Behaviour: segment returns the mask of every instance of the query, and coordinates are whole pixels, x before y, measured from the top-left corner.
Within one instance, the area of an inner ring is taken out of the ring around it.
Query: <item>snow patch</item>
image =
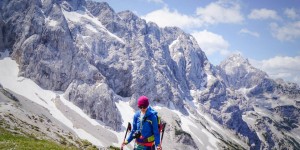
[[[74,111],[82,117],[89,121],[92,125],[97,126],[95,125],[99,125],[98,121],[94,119],[91,119],[88,115],[84,113],[82,109],[81,109],[77,106],[75,105],[71,102],[67,100],[62,96],[65,94],[60,94],[59,96],[62,103],[68,107],[72,110]]]
[[[49,18],[48,16],[45,20],[46,23],[50,26],[54,27],[58,25],[58,22]]]
[[[125,44],[124,40],[119,37],[116,35],[107,30],[102,24],[96,17],[93,17],[89,15],[85,12],[81,11],[70,11],[72,12],[64,11],[64,10],[62,11],[67,20],[71,21],[72,22],[80,23],[81,25],[82,20],[89,21],[87,22],[91,24],[85,24],[85,27],[94,32],[98,32],[100,30],[106,33],[110,36],[116,39],[122,43]]]
[[[217,78],[210,74],[207,74],[207,86],[210,87],[216,82],[217,82]]]
[[[122,101],[120,100],[115,103],[118,109],[119,110],[123,120],[122,126],[124,130],[121,132],[115,132],[116,136],[117,135],[119,143],[114,143],[115,146],[120,146],[123,141],[123,140],[127,127],[129,121],[132,124],[134,113],[135,115],[135,111],[131,106],[130,108],[129,99],[126,100]],[[129,145],[131,145],[131,147],[133,147],[133,143],[135,142],[131,142]],[[128,145],[126,147],[125,145],[124,149],[128,149],[129,147]],[[128,137],[129,133],[128,133],[126,138]]]
[[[169,51],[170,49],[172,59],[178,63],[181,57],[182,58],[184,56],[183,52],[182,52],[179,50],[175,50],[173,47],[178,44],[179,44],[179,38],[178,38],[172,42],[169,46]]]
[[[180,117],[181,121],[182,125],[181,123],[182,130],[190,134],[194,137],[196,137],[200,144],[206,143],[202,141],[204,136],[209,139],[208,140],[208,141],[210,144],[205,145],[207,146],[206,149],[212,150],[219,149],[216,147],[211,147],[218,145],[219,141],[217,138],[216,138],[199,124],[200,125],[196,125],[196,124],[192,119],[190,116],[184,116],[183,114],[176,110],[171,110]],[[200,135],[194,133],[195,130],[198,131],[202,131],[202,133],[205,133]],[[192,129],[193,127],[194,129]]]
[[[92,25],[88,24],[87,23],[86,28],[92,31],[97,33],[98,32],[97,29],[95,29]]]
[[[13,60],[9,57],[5,57],[5,58],[0,59],[0,82],[4,88],[8,89],[15,92],[16,93],[23,96],[32,101],[48,109],[52,116],[71,129],[81,138],[89,141],[93,144],[97,146],[103,146],[101,142],[93,136],[85,131],[81,129],[77,128],[74,127],[72,122],[67,118],[66,118],[60,110],[56,107],[55,103],[55,99],[57,95],[55,92],[48,90],[44,90],[31,80],[23,77],[18,77],[19,70],[18,68],[18,64]],[[61,98],[64,103],[68,104],[69,107],[72,107],[79,112],[76,107],[71,104],[67,103],[65,99]],[[3,53],[1,53],[1,56],[7,55],[7,52]],[[80,113],[78,114],[80,114],[86,118],[86,116]],[[87,119],[93,123],[96,123],[94,122],[89,119]]]
[[[179,42],[179,38],[178,38],[172,42],[169,46],[169,49],[172,49],[174,45],[178,43]]]
[[[134,109],[131,107],[130,106],[129,101],[125,102],[127,101],[123,101],[119,100],[119,101],[115,103],[118,109],[119,110],[123,120],[122,126],[126,129],[128,124],[128,122],[132,122],[133,121],[133,117],[135,113]]]

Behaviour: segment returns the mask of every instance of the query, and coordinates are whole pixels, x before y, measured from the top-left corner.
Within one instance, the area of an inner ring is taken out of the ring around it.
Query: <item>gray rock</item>
[[[71,83],[65,94],[65,97],[71,101],[76,105],[82,109],[83,109],[85,113],[89,115],[92,119],[95,119],[105,123],[105,125],[109,126],[118,131],[121,129],[122,122],[120,121],[122,120],[119,112],[114,102],[113,93],[105,83],[99,83],[91,85],[84,83],[74,82],[72,83]]]
[[[259,139],[257,135],[264,127],[254,126],[243,120],[243,115],[255,111],[255,106],[266,108],[277,117],[284,118],[285,110],[280,113],[273,113],[278,110],[272,107],[276,105],[282,106],[279,102],[286,98],[292,102],[300,97],[300,90],[298,85],[270,79],[266,73],[253,67],[249,62],[240,55],[233,55],[216,67],[210,64],[200,47],[192,36],[175,27],[160,28],[154,23],[145,21],[130,11],[125,11],[117,13],[105,2],[99,2],[79,0],[1,0],[0,5],[0,50],[9,49],[12,58],[16,60],[19,65],[20,75],[32,79],[40,86],[46,89],[65,92],[65,97],[78,106],[91,117],[116,130],[121,130],[121,116],[115,104],[117,97],[129,98],[132,106],[136,108],[136,99],[143,94],[149,97],[152,105],[159,104],[182,112],[187,114],[189,110],[185,105],[194,99],[203,106],[204,111],[208,113],[225,128],[232,130],[242,139],[252,145],[251,149],[280,147],[274,144],[283,138],[275,136],[272,130],[267,130],[270,137],[265,140]],[[179,143],[194,144],[187,134],[182,137],[177,136]],[[275,125],[269,125],[265,118],[261,123],[270,129]],[[267,117],[262,115],[257,115],[256,121],[259,122],[258,118]],[[191,95],[191,90],[199,92],[199,94]],[[298,121],[292,123],[299,125]]]
[[[221,62],[221,64],[217,67],[218,71],[224,82],[227,86],[235,89],[246,88],[250,88],[254,86],[259,84],[264,79],[268,77],[266,73],[260,70],[255,68],[250,64],[248,60],[242,57],[241,54],[234,54],[229,57],[225,60]]]
[[[3,20],[1,14],[0,17],[0,52],[3,52],[5,48],[4,38],[3,33],[5,24]]]

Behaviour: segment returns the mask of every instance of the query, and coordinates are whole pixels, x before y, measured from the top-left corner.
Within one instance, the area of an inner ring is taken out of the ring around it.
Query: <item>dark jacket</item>
[[[131,132],[127,140],[128,144],[129,143],[133,140],[133,136],[136,131],[141,131],[142,139],[138,138],[135,140],[140,143],[144,143],[146,141],[143,139],[146,139],[151,136],[154,135],[154,141],[156,146],[158,146],[160,143],[160,134],[158,128],[157,116],[157,112],[149,106],[146,112],[144,117],[141,120],[140,117],[141,111],[137,111],[134,116],[133,123],[133,127]]]

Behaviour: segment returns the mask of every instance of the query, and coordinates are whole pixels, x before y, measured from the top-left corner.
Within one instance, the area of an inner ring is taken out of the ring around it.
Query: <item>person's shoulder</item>
[[[157,111],[155,110],[151,107],[147,108],[149,109],[149,116],[154,117],[157,115]]]
[[[134,117],[139,117],[140,115],[140,111],[136,111],[134,115]]]
[[[154,109],[154,108],[149,106],[150,112],[154,114],[158,112]]]

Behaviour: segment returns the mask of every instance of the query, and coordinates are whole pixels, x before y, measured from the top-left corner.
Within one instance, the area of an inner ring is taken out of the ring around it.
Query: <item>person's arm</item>
[[[125,144],[126,144],[130,143],[133,139],[133,135],[137,129],[137,120],[138,118],[136,114],[135,113],[133,120],[133,127],[127,139]]]
[[[155,142],[155,145],[156,147],[160,146],[160,135],[159,131],[158,126],[157,116],[155,115],[153,115],[152,120],[153,130]]]

